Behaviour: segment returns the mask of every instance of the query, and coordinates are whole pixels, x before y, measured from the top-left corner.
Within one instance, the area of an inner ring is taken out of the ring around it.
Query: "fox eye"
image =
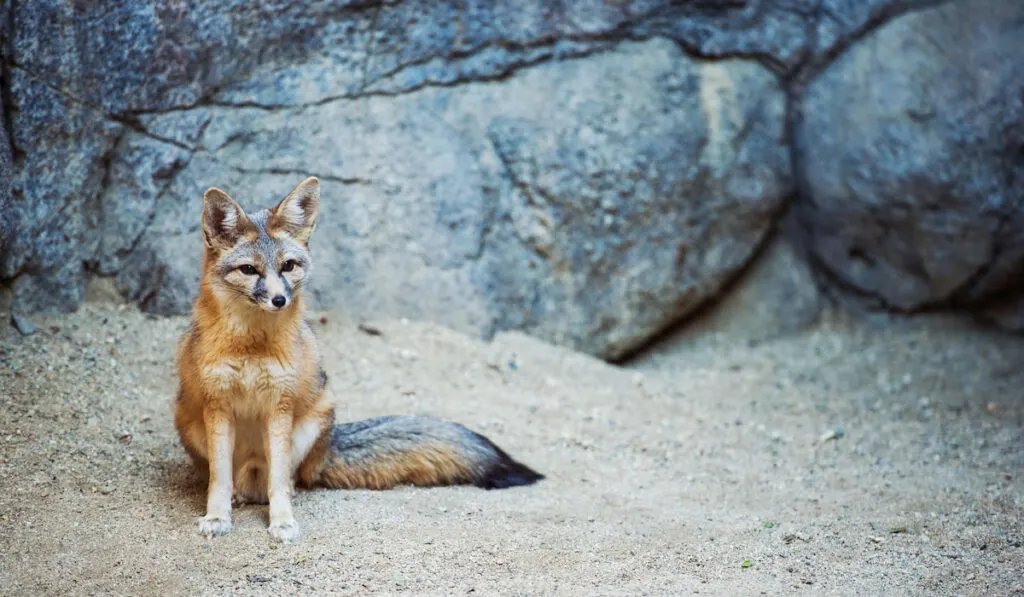
[[[250,264],[246,264],[239,267],[239,269],[243,274],[251,276],[254,275],[258,275],[258,272],[254,266]]]
[[[293,270],[296,264],[295,260],[287,260],[282,264],[281,269],[282,272],[289,272]]]

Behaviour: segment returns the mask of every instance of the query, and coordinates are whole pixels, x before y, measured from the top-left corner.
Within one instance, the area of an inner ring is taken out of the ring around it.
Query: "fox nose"
[[[282,295],[278,295],[272,298],[271,302],[274,307],[279,308],[283,307],[287,303],[286,298]]]

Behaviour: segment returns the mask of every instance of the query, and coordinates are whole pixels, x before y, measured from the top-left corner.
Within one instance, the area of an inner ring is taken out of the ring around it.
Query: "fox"
[[[345,424],[335,423],[335,406],[325,395],[328,383],[313,330],[306,320],[302,293],[314,268],[309,242],[315,230],[320,204],[320,180],[311,175],[272,208],[247,213],[224,191],[212,186],[204,193],[201,229],[204,246],[201,280],[190,323],[177,342],[178,387],[173,418],[181,443],[206,485],[206,514],[199,519],[199,534],[211,538],[232,531],[232,507],[257,503],[269,506],[268,534],[276,541],[289,543],[301,535],[291,503],[297,487],[384,490],[406,485],[425,487],[470,485],[489,490],[530,485],[546,477],[511,457],[488,438],[457,423],[429,416],[391,415]]]

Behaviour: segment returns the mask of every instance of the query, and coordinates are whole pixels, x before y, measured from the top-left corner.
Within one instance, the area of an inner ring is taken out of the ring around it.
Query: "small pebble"
[[[361,323],[357,326],[359,331],[371,336],[382,336],[382,331],[377,327],[367,323]]]
[[[845,428],[842,426],[838,426],[828,431],[819,437],[819,443],[824,443],[829,441],[841,439],[845,436]]]

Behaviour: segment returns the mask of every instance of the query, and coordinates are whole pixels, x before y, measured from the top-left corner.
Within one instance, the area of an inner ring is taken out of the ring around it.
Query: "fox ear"
[[[319,206],[320,196],[320,184],[317,177],[309,177],[298,185],[293,191],[271,210],[272,214],[268,224],[271,229],[283,231],[304,244],[308,244],[310,238],[315,229]]]
[[[208,248],[220,250],[230,248],[247,229],[251,224],[241,207],[221,189],[211,188],[204,193],[204,207],[202,227],[204,241]]]

